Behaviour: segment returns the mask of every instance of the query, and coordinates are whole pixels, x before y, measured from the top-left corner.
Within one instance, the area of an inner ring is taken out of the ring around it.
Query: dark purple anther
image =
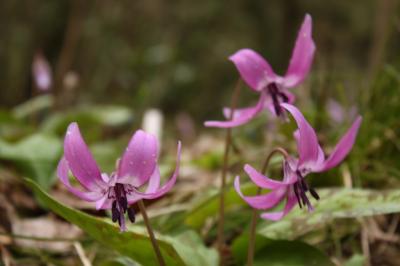
[[[124,221],[124,215],[127,211],[128,212],[128,216],[130,220],[130,221],[134,222],[135,221],[134,217],[134,212],[130,211],[130,209],[128,209],[127,192],[124,185],[119,183],[117,183],[113,188],[114,192],[112,197],[114,198],[113,202],[112,203],[112,221],[114,222],[118,221],[119,225],[121,226],[121,225]],[[128,189],[128,193],[129,195],[129,191]]]
[[[118,212],[116,201],[113,201],[111,211],[112,209],[112,221],[115,222],[118,220],[119,216],[119,210]]]
[[[134,208],[131,207],[130,209],[129,207],[127,211],[129,220],[133,223],[135,223],[135,212]]]
[[[271,97],[275,113],[278,116],[282,116],[284,115],[282,107],[280,105],[282,102],[285,103],[289,102],[289,97],[288,99],[287,95],[282,92],[281,92],[276,83],[270,83],[267,87],[268,92]]]
[[[313,208],[306,194],[308,190],[312,196],[317,200],[321,199],[320,198],[316,191],[308,185],[305,179],[301,174],[299,170],[296,171],[296,172],[298,180],[297,182],[293,184],[294,193],[295,193],[298,203],[301,209],[303,206],[307,206],[309,210],[313,210]]]

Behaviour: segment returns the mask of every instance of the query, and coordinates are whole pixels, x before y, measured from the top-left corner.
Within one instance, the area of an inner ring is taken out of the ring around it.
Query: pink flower
[[[46,59],[41,53],[37,53],[34,58],[33,60],[32,67],[32,74],[36,85],[38,89],[42,91],[46,91],[49,90],[52,84],[52,73],[50,65]]]
[[[281,211],[275,212],[266,212],[261,214],[261,218],[272,220],[280,220],[298,203],[300,207],[307,206],[308,210],[312,212],[313,208],[306,193],[309,192],[317,201],[319,197],[315,190],[308,185],[305,178],[308,173],[315,172],[324,172],[338,165],[348,154],[351,150],[356,138],[362,120],[363,119],[359,116],[338,143],[331,154],[326,159],[323,151],[318,142],[316,133],[298,109],[292,105],[284,103],[280,106],[290,112],[296,121],[298,128],[295,132],[299,157],[298,159],[291,157],[285,158],[283,166],[284,177],[282,181],[273,180],[261,174],[249,165],[245,165],[244,169],[254,183],[261,188],[272,190],[265,195],[251,196],[244,196],[240,189],[239,176],[235,180],[235,188],[239,195],[252,207],[258,209],[269,209],[274,207],[280,202],[286,200],[285,208]]]
[[[260,96],[257,104],[254,106],[235,110],[231,121],[209,121],[205,122],[205,126],[212,127],[228,128],[243,125],[255,117],[261,112],[266,109],[270,110],[274,115],[284,117],[283,109],[281,108],[280,103],[293,103],[295,99],[294,95],[287,90],[298,85],[305,79],[308,74],[313,60],[315,49],[315,45],[312,36],[312,20],[311,16],[307,14],[299,31],[287,72],[284,76],[277,75],[267,61],[260,55],[256,52],[250,49],[241,49],[229,58],[235,65],[239,72],[242,78],[253,91],[257,92]],[[230,112],[230,108],[224,108],[224,115],[228,120]]]
[[[122,232],[126,229],[124,215],[127,211],[130,220],[134,223],[135,215],[133,208],[129,208],[130,205],[142,199],[154,199],[160,197],[169,191],[175,183],[178,175],[181,145],[178,141],[178,148],[176,168],[171,178],[160,188],[160,175],[159,168],[157,164],[158,150],[158,143],[156,137],[141,130],[135,132],[121,158],[117,163],[117,167],[116,171],[110,174],[102,173],[94,159],[82,137],[77,123],[71,123],[68,128],[64,142],[64,155],[60,161],[58,166],[57,173],[60,180],[67,188],[74,195],[86,201],[95,202],[97,209],[112,209],[112,220],[119,223]],[[68,176],[70,171],[77,180],[84,190],[74,187],[70,184]],[[144,192],[139,191],[147,182],[147,187]]]

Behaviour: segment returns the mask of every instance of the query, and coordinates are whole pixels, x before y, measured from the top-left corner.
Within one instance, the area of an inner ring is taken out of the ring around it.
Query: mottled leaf
[[[266,237],[274,239],[294,239],[316,229],[320,228],[338,218],[354,218],[375,215],[400,212],[400,190],[379,191],[375,190],[351,189],[326,189],[318,191],[321,198],[319,202],[313,201],[315,210],[312,214],[298,208],[294,209],[290,214],[280,221],[276,222],[271,222],[262,220],[259,224],[258,229],[258,233]]]

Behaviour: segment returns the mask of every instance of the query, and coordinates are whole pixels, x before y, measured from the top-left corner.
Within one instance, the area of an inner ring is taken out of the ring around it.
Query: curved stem
[[[250,227],[249,238],[248,255],[247,266],[252,266],[253,264],[254,257],[255,241],[256,229],[258,214],[258,210],[254,208],[252,214],[251,224]],[[272,150],[268,155],[262,167],[261,174],[265,174],[266,171],[273,156],[278,153],[282,154],[285,159],[289,157],[288,153],[282,148],[278,147]],[[260,194],[262,189],[258,187],[257,194],[258,195]]]
[[[143,200],[139,200],[137,203],[143,218],[143,220],[145,224],[153,247],[156,254],[157,259],[160,266],[164,266],[166,265],[161,253],[159,246],[155,237],[148,218]]]
[[[224,206],[225,198],[226,176],[227,175],[229,158],[229,153],[232,141],[232,128],[227,128],[226,132],[225,147],[223,161],[223,166],[222,170],[220,190],[219,205],[219,215],[217,237],[217,245],[220,256],[220,265],[224,264],[223,263],[224,238],[224,218],[225,210]],[[239,97],[241,87],[241,83],[240,78],[236,84],[232,98],[231,105],[231,111],[229,116],[229,120],[233,120],[233,115],[236,108]]]

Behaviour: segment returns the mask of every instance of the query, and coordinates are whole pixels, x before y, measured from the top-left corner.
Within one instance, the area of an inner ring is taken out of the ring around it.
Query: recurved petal
[[[297,202],[297,200],[293,191],[290,189],[288,193],[288,195],[286,203],[284,208],[282,211],[272,212],[265,212],[260,215],[262,217],[261,218],[269,220],[276,221],[280,220],[290,212],[296,204]]]
[[[311,171],[316,171],[316,170],[321,168],[321,167],[324,163],[325,159],[325,155],[320,145],[318,143],[318,156],[316,161],[312,161],[305,164],[303,164],[303,168],[308,170]],[[295,138],[298,145],[299,145],[300,135],[299,130],[296,130],[293,135],[294,135]]]
[[[100,190],[105,187],[106,187],[106,183],[102,179],[100,170],[97,165],[92,155],[83,139],[81,134],[77,123],[73,121],[68,127],[64,142],[64,156],[72,173],[77,179],[83,187],[90,191],[96,191]]]
[[[242,198],[244,200],[252,207],[258,209],[268,209],[273,207],[279,203],[282,199],[286,193],[287,189],[285,187],[274,190],[268,193],[263,195],[253,196],[244,196],[241,191],[240,186],[240,179],[238,175],[235,180],[234,185],[235,189],[237,192]]]
[[[318,161],[319,150],[319,146],[316,134],[314,130],[306,120],[300,111],[294,106],[289,104],[284,103],[280,105],[290,112],[295,120],[297,124],[299,132],[298,140],[297,144],[299,153],[299,161],[298,165],[301,166],[304,164],[314,163]]]
[[[333,151],[327,159],[323,164],[323,165],[320,169],[316,170],[320,172],[325,171],[334,167],[338,165],[348,154],[351,150],[353,146],[360,126],[362,121],[362,117],[360,115],[355,121],[350,128],[337,144]]]
[[[118,182],[129,184],[136,187],[140,187],[147,182],[154,171],[156,166],[158,154],[158,143],[156,138],[154,135],[147,133],[142,130],[137,130],[131,139],[119,163],[118,170]]]
[[[260,112],[264,110],[264,104],[266,99],[266,95],[265,92],[261,92],[259,100],[256,106],[249,107],[235,110],[233,115],[233,119],[229,121],[207,121],[203,124],[207,127],[230,128],[239,126],[245,124],[257,116]],[[230,112],[230,108],[224,108],[224,115],[226,115]]]
[[[288,88],[296,86],[302,82],[308,74],[313,60],[315,50],[315,46],[314,42],[312,38],[312,20],[311,15],[307,14],[299,31],[294,48],[292,54],[288,69],[286,73],[283,81],[283,85]]]
[[[145,199],[153,199],[158,198],[162,196],[172,189],[173,185],[174,185],[179,174],[180,157],[181,153],[181,144],[182,143],[178,142],[178,147],[177,156],[176,167],[174,172],[171,178],[160,188],[158,188],[160,179],[158,170],[152,177],[154,179],[149,181],[149,185],[145,192],[141,192],[137,190],[135,190],[135,195],[136,193],[139,198]],[[131,198],[130,201],[133,200],[137,200],[138,198]]]
[[[250,49],[241,49],[231,56],[229,58],[235,65],[240,74],[242,79],[247,83],[249,87],[256,91],[260,91],[266,86],[268,82],[274,81],[277,77],[268,62],[260,55],[256,52]]]
[[[291,179],[287,181],[279,181],[271,179],[265,176],[260,173],[250,165],[246,164],[244,167],[245,172],[246,172],[252,181],[258,186],[262,188],[268,189],[272,189],[272,190],[287,186],[287,185],[292,184],[296,182],[296,180],[292,179]]]
[[[85,192],[73,187],[70,183],[69,180],[68,173],[70,169],[67,162],[64,157],[60,160],[60,161],[57,168],[57,174],[61,182],[65,185],[68,190],[76,196],[84,200],[92,202],[96,201],[102,198],[103,194],[98,191],[93,191]]]

